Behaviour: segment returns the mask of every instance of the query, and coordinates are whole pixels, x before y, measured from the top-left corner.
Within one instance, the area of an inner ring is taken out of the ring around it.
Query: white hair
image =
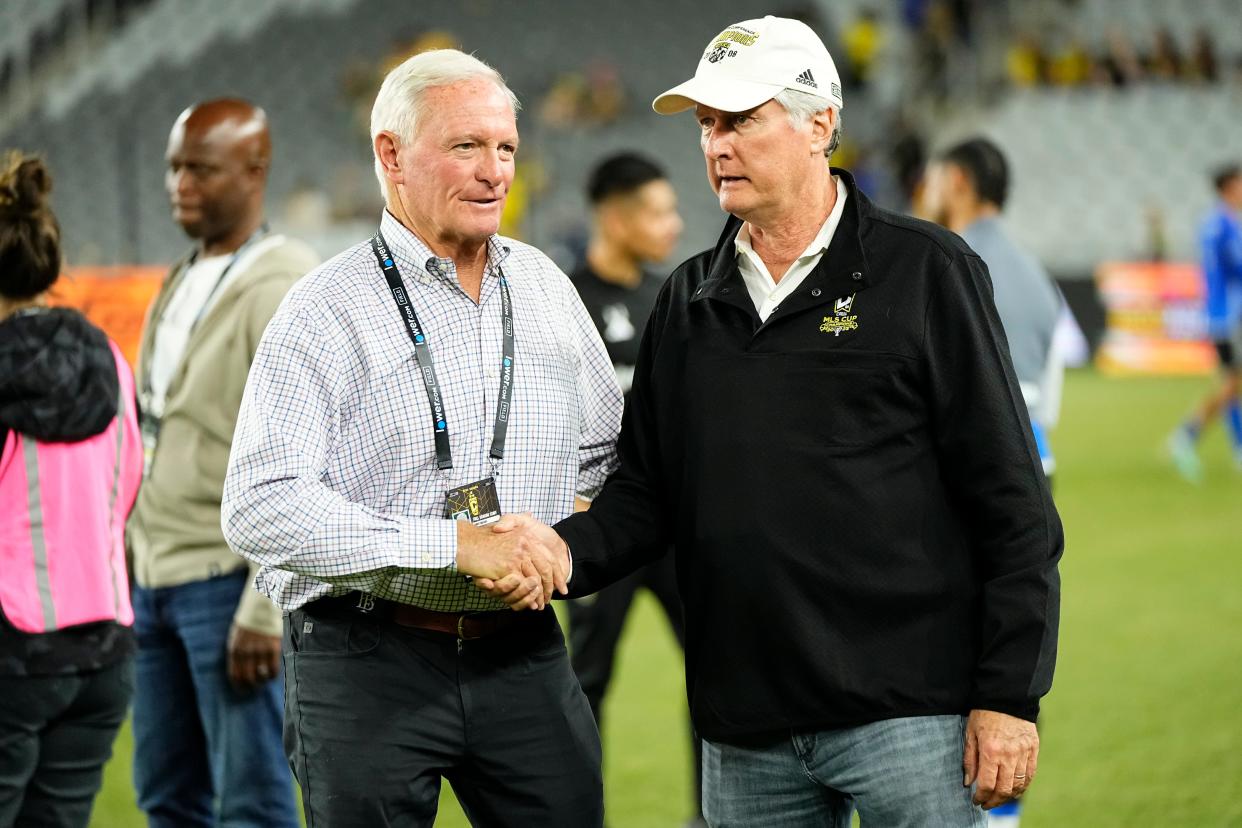
[[[784,89],[773,98],[786,110],[792,126],[796,129],[800,128],[816,115],[832,107],[836,113],[836,117],[833,135],[824,151],[824,155],[827,159],[839,147],[841,130],[841,113],[828,99],[805,91],[790,89]]]
[[[499,72],[478,58],[454,49],[439,49],[426,51],[411,57],[390,71],[384,79],[377,94],[371,113],[370,129],[373,153],[375,138],[382,132],[392,132],[403,142],[411,141],[415,137],[423,112],[423,98],[428,90],[468,80],[479,79],[491,80],[506,95],[515,114],[520,110],[520,103]],[[382,195],[386,195],[387,180],[380,159],[376,154],[374,164]]]

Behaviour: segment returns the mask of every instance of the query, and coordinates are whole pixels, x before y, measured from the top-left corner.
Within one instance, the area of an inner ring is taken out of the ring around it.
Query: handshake
[[[466,521],[457,521],[457,570],[473,577],[477,588],[504,603],[515,611],[527,609],[542,610],[551,599],[554,590],[564,595],[568,593],[567,581],[570,569],[570,556],[567,544],[553,529],[528,514],[511,514],[488,526],[475,526]]]

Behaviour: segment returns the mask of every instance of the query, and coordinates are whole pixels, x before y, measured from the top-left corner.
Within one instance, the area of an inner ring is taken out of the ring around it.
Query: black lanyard
[[[244,251],[254,243],[269,233],[268,225],[264,223],[235,251],[215,282],[200,308],[190,328],[190,335],[195,330],[210,306],[213,298],[225,281],[229,273]],[[193,267],[197,260],[197,251],[195,251],[186,269]]]
[[[269,226],[264,222],[234,252],[216,280],[200,307],[187,333],[186,340],[187,344],[208,310],[214,297],[224,283],[231,270],[246,249],[269,233]],[[144,372],[142,394],[147,402],[142,409],[149,408],[152,392],[152,380],[149,371]],[[165,304],[158,319],[152,320],[152,346],[158,333],[158,329],[169,306]],[[196,249],[182,271],[182,279],[197,262],[198,252]],[[169,303],[175,298],[175,294],[170,294]]]
[[[377,232],[371,239],[371,245],[401,315],[414,348],[416,360],[422,376],[431,408],[437,464],[438,470],[450,470],[453,466],[447,420],[441,391],[434,368],[428,338],[410,302],[398,269],[381,233]],[[515,360],[514,333],[511,298],[506,279],[502,271],[499,276],[500,283],[503,335],[500,382],[493,438],[489,455],[496,464],[503,459],[510,409]]]

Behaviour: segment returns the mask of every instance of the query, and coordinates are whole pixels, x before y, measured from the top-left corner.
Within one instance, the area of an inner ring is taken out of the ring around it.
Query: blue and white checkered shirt
[[[502,315],[498,273],[502,266],[512,294],[516,360],[506,451],[495,477],[501,506],[505,512],[529,512],[549,524],[571,514],[575,493],[591,499],[617,463],[615,448],[623,402],[605,347],[569,279],[542,252],[512,239],[492,237],[478,305],[459,286],[453,261],[439,258],[386,210],[380,225],[427,336],[445,403],[454,467],[447,475],[437,470],[429,402],[411,342],[369,243],[358,244],[308,274],[293,288],[266,329],[254,359],[238,419],[223,496],[222,523],[228,543],[239,555],[262,565],[256,588],[288,611],[317,598],[356,590],[434,610],[455,612],[500,609],[503,605],[483,594],[456,571],[456,525],[444,516],[446,490],[492,475],[489,453],[497,404],[502,343]]]

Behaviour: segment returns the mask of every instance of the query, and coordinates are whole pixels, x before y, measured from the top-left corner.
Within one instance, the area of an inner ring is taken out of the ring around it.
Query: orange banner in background
[[[59,279],[49,295],[52,304],[76,308],[107,333],[120,347],[132,366],[136,364],[142,326],[147,307],[153,299],[167,271],[167,267],[126,265],[71,268]]]
[[[1206,374],[1216,369],[1217,354],[1206,338],[1203,277],[1198,265],[1175,263],[1102,263],[1096,271],[1097,290],[1106,312],[1106,332],[1096,355],[1096,365],[1102,372],[1116,375],[1137,374]]]

